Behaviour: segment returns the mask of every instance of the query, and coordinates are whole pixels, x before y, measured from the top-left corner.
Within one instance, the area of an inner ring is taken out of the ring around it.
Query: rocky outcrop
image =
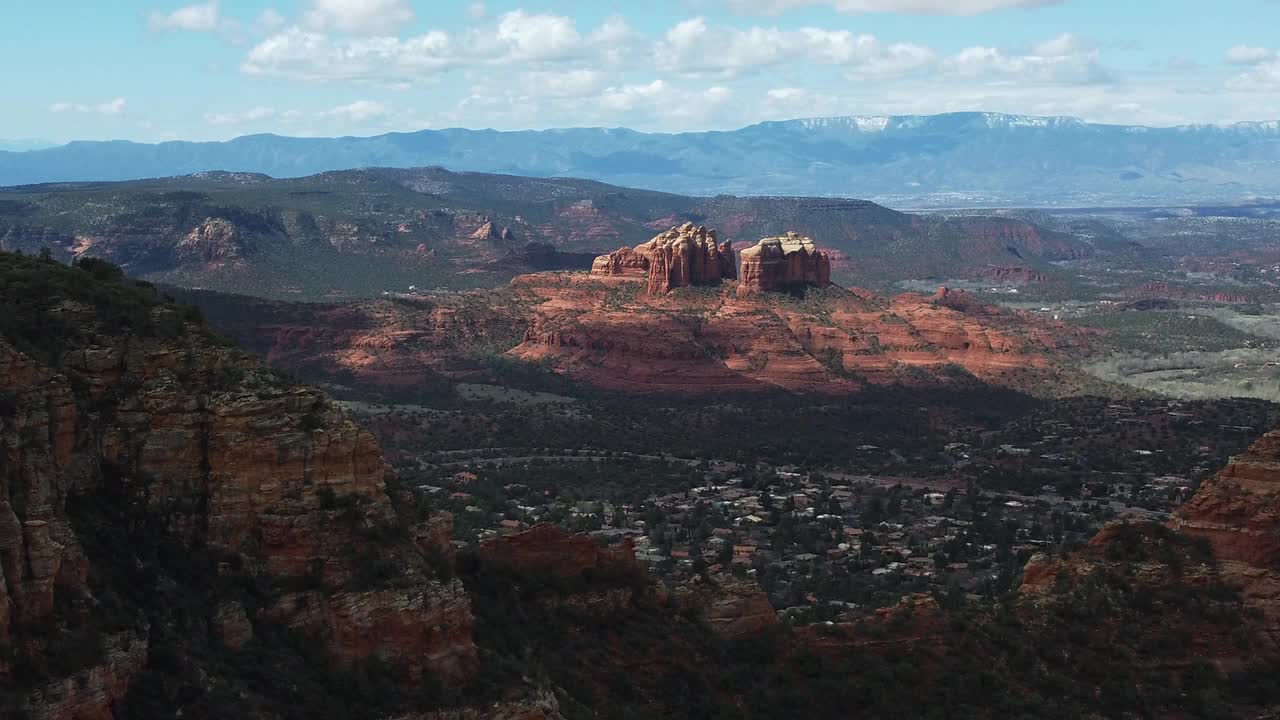
[[[737,278],[737,268],[731,244],[727,242],[718,244],[715,231],[689,222],[661,233],[649,241],[633,248],[624,247],[612,253],[600,256],[593,263],[592,274],[604,276],[630,276],[647,278],[647,292],[657,295],[664,294],[673,289],[693,285],[715,285],[726,279]]]
[[[387,588],[360,592],[342,591],[334,593],[312,592],[287,595],[266,612],[267,617],[312,636],[321,638],[334,656],[346,661],[377,657],[400,668],[413,683],[429,675],[455,682],[469,678],[478,668],[476,649],[472,641],[472,618],[469,599],[460,581],[455,579],[443,585],[431,585],[428,593],[423,587]]]
[[[1171,582],[1176,571],[1178,581],[1204,586],[1217,576],[1208,556],[1197,555],[1194,547],[1159,523],[1119,521],[1103,527],[1082,548],[1065,556],[1055,556],[1043,553],[1034,554],[1024,567],[1020,592],[1030,596],[1056,597],[1059,581],[1084,578],[1098,571],[1118,568],[1122,563],[1125,576],[1143,585],[1158,586]]]
[[[831,264],[828,254],[817,249],[812,240],[792,231],[783,236],[761,239],[758,244],[741,252],[741,276],[738,288],[741,295],[772,291],[792,291],[806,287],[825,287],[830,284]]]
[[[1233,458],[1229,465],[1202,486],[1189,502],[1179,508],[1170,524],[1174,528],[1188,534],[1207,539],[1219,563],[1222,576],[1240,586],[1246,601],[1263,613],[1267,632],[1280,644],[1280,430],[1273,430],[1254,443],[1244,455]]]
[[[231,222],[222,218],[207,218],[183,237],[176,245],[175,254],[180,261],[219,265],[240,261],[243,249],[239,229]]]
[[[112,706],[123,698],[128,691],[133,678],[142,672],[148,660],[148,649],[146,640],[124,633],[105,639],[102,662],[81,672],[77,677],[70,677],[48,684],[34,694],[25,715],[32,720],[113,720]]]
[[[385,466],[373,435],[351,423],[322,393],[279,378],[245,354],[211,340],[202,329],[190,326],[169,338],[96,334],[96,343],[70,346],[53,363],[39,362],[0,339],[0,639],[40,651],[23,636],[34,627],[56,627],[71,620],[62,610],[92,597],[91,588],[116,581],[87,552],[67,505],[72,499],[135,493],[145,500],[146,526],[169,541],[236,559],[223,564],[283,588],[267,614],[250,613],[235,597],[198,597],[213,604],[204,621],[210,638],[231,649],[252,641],[257,622],[272,622],[300,629],[320,639],[340,661],[377,656],[413,681],[428,674],[452,681],[468,676],[476,666],[469,601],[457,581],[441,582],[428,555],[406,534],[395,531],[398,522],[384,487]],[[26,709],[35,716],[110,718],[109,701],[122,693],[139,661],[115,662],[112,650],[102,671],[90,669],[90,685],[73,693],[74,711],[62,712],[46,690],[34,696]],[[63,302],[58,309],[66,323],[95,328],[96,309]],[[155,306],[152,315],[169,315],[165,327],[182,326],[176,310]],[[439,527],[422,531],[424,545],[439,546]],[[143,553],[144,549],[123,547],[116,552]],[[136,660],[131,645],[119,651]],[[145,658],[146,636],[138,639]]]
[[[481,226],[471,233],[470,238],[478,240],[511,240],[514,236],[509,228],[503,227],[500,231],[492,220],[486,220]]]
[[[712,630],[722,637],[732,638],[757,634],[779,625],[780,621],[766,594],[754,582],[722,582],[706,597],[705,618]]]
[[[525,531],[491,538],[482,543],[479,552],[480,557],[486,564],[512,573],[529,576],[552,576],[562,578],[581,577],[592,572],[602,572],[616,574],[640,572],[633,544],[629,537],[612,547],[602,547],[589,535],[568,533],[549,523],[541,523]]]
[[[648,279],[649,267],[649,259],[630,247],[622,247],[616,251],[596,257],[592,265],[591,274],[603,276],[630,276]]]

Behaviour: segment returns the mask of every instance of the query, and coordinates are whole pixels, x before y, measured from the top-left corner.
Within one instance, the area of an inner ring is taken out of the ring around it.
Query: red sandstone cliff
[[[1234,458],[1218,475],[1206,482],[1190,500],[1179,509],[1170,524],[1173,528],[1208,540],[1220,565],[1220,571],[1225,578],[1241,587],[1245,600],[1262,612],[1266,631],[1276,643],[1280,643],[1280,430],[1273,430],[1254,443],[1245,454]]]
[[[284,584],[305,582],[311,589],[283,592],[261,613],[249,616],[233,603],[223,603],[208,620],[210,631],[230,647],[252,641],[254,624],[273,621],[316,637],[341,661],[377,656],[413,680],[428,674],[452,680],[470,675],[477,663],[469,601],[458,581],[440,582],[422,552],[409,541],[373,541],[376,529],[396,523],[383,483],[385,468],[374,437],[350,422],[319,392],[282,381],[238,351],[211,343],[194,329],[178,340],[101,337],[98,343],[66,352],[53,367],[0,343],[0,448],[0,640],[17,640],[28,652],[42,652],[23,628],[58,625],[67,620],[58,608],[83,602],[93,586],[108,582],[86,552],[67,512],[68,498],[118,486],[147,498],[171,538],[240,558],[249,573]],[[112,636],[98,666],[80,670],[83,681],[54,682],[38,690],[27,707],[35,716],[51,718],[111,718],[110,705],[128,689],[131,679],[147,662],[147,629],[141,627]],[[398,575],[395,586],[378,587],[361,578],[362,564],[375,557]],[[92,327],[92,312],[69,304],[64,313]]]
[[[794,232],[788,232],[785,236],[764,238],[756,245],[740,252],[742,262],[739,295],[746,295],[761,292],[791,290],[808,286],[824,287],[830,284],[831,262],[827,253],[818,250],[810,238],[801,236]]]

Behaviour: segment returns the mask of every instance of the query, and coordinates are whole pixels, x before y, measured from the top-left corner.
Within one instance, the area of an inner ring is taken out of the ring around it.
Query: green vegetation
[[[1180,351],[1222,351],[1246,346],[1249,342],[1260,342],[1262,339],[1232,327],[1215,318],[1180,310],[1166,311],[1137,311],[1129,310],[1097,313],[1069,319],[1072,324],[1106,330],[1103,341],[1107,346],[1121,352],[1166,353]]]
[[[0,252],[0,285],[5,291],[0,297],[0,335],[20,350],[46,362],[55,363],[67,348],[91,344],[101,337],[122,335],[170,339],[182,337],[188,330],[188,323],[201,323],[201,313],[196,307],[172,305],[149,283],[128,280],[116,265],[87,257],[69,266],[54,261],[47,255],[36,257]]]

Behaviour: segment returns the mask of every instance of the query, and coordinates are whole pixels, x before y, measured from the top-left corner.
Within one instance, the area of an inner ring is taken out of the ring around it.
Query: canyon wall
[[[43,645],[58,633],[31,635],[31,628],[86,627],[95,623],[95,587],[127,593],[112,569],[86,548],[83,532],[150,533],[157,543],[173,542],[226,558],[215,572],[259,578],[277,589],[248,611],[236,599],[215,602],[206,621],[210,633],[234,648],[252,641],[261,622],[293,628],[314,638],[341,662],[378,657],[412,682],[429,675],[449,681],[467,678],[477,666],[469,602],[459,580],[442,580],[426,551],[401,532],[383,484],[386,468],[374,437],[348,420],[322,393],[281,379],[239,351],[223,346],[191,326],[174,338],[100,336],[94,344],[67,347],[54,362],[40,361],[0,339],[0,638],[36,656],[52,652]],[[79,680],[55,678],[32,690],[26,709],[38,718],[111,717],[109,707],[129,689],[131,679],[147,664],[149,625],[139,618],[128,629],[107,635],[95,664],[77,669]],[[66,303],[61,312],[85,328],[98,321],[90,309]],[[136,554],[138,568],[154,547],[134,547],[141,534],[106,560]],[[105,501],[118,501],[131,515],[109,520]],[[89,619],[67,616],[67,608],[83,606]],[[190,572],[201,572],[201,562],[192,556]]]

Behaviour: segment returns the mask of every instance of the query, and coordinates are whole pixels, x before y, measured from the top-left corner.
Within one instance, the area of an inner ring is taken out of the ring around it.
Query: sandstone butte
[[[68,514],[68,496],[113,484],[139,488],[152,503],[166,508],[167,531],[186,541],[243,558],[244,571],[293,583],[252,612],[236,601],[218,603],[208,620],[212,633],[233,647],[250,640],[255,622],[272,621],[317,638],[341,662],[376,655],[400,670],[409,683],[427,674],[458,681],[471,675],[478,665],[469,600],[459,580],[441,581],[426,558],[450,554],[451,518],[437,515],[399,540],[373,540],[359,529],[397,521],[384,485],[385,466],[374,437],[348,420],[321,392],[284,382],[239,351],[212,343],[193,331],[184,343],[134,338],[69,350],[53,368],[0,341],[0,392],[12,400],[0,416],[0,640],[7,643],[18,628],[48,621],[58,608],[92,597],[88,579],[94,567]],[[30,703],[34,718],[111,718],[110,708],[148,661],[148,628],[144,625],[107,635],[100,664],[78,675],[39,687]],[[396,584],[371,587],[356,581],[361,556],[376,552],[397,574]],[[345,508],[333,508],[333,498],[346,498]]]
[[[738,291],[740,295],[773,291],[789,291],[810,287],[825,287],[830,285],[831,263],[829,255],[817,249],[811,238],[805,237],[792,231],[783,236],[762,239],[756,245],[741,252],[742,263]]]
[[[664,294],[673,289],[694,285],[715,285],[726,279],[737,278],[737,267],[731,243],[717,244],[716,231],[686,223],[678,227],[674,227],[633,248],[622,247],[618,251],[597,257],[590,272],[595,275],[645,278],[649,294]]]

